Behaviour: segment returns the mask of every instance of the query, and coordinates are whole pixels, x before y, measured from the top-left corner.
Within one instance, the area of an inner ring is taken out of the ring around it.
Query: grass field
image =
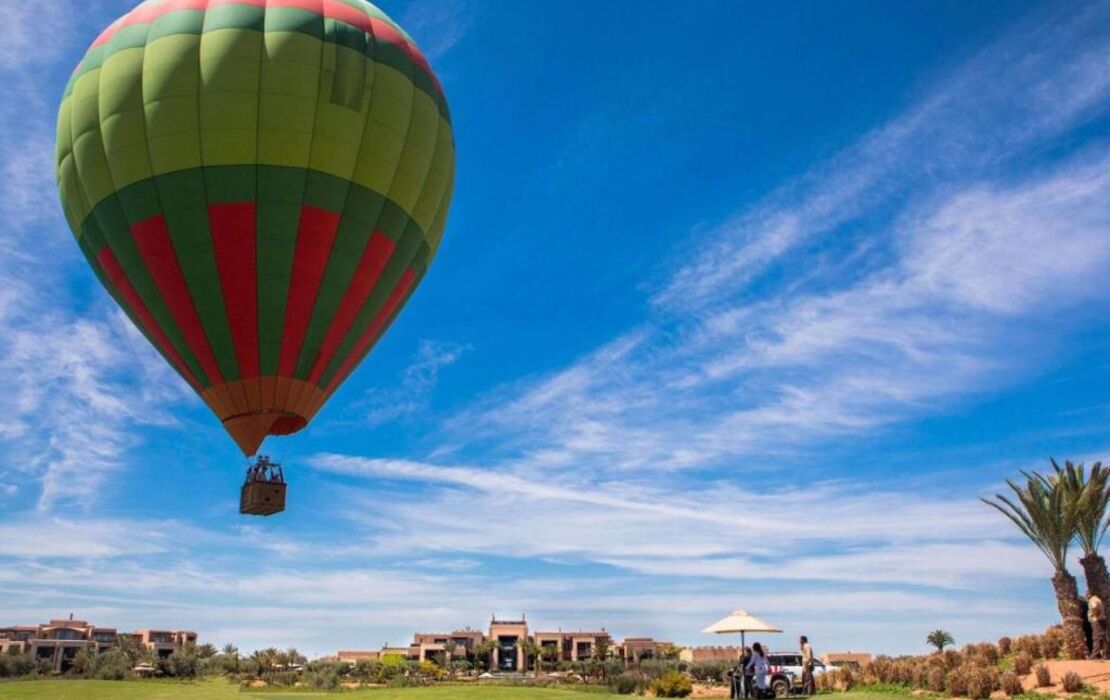
[[[539,688],[483,686],[479,687],[441,686],[423,688],[373,689],[334,693],[246,691],[221,679],[191,683],[163,681],[73,681],[28,681],[0,683],[0,699],[25,700],[298,700],[329,697],[356,700],[597,700],[614,696],[607,693]],[[881,700],[870,695],[868,700]]]

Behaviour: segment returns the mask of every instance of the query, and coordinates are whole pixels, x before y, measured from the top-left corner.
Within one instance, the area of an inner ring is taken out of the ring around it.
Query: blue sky
[[[314,654],[403,642],[415,631],[485,625],[490,614],[527,614],[537,627],[589,627],[696,644],[719,643],[698,630],[733,608],[746,607],[829,650],[917,651],[935,626],[949,629],[961,643],[1039,630],[1055,619],[1047,562],[978,501],[1017,471],[1057,458],[1110,460],[1110,149],[1110,3],[694,2],[682,8],[627,2],[382,2],[428,52],[452,104],[459,160],[453,213],[436,264],[387,337],[305,432],[267,443],[292,480],[289,511],[276,519],[243,519],[236,512],[243,460],[217,423],[133,330],[86,270],[58,209],[51,168],[54,112],[67,74],[98,30],[129,7],[123,0],[45,0],[0,5],[3,133],[0,162],[0,623],[30,623],[67,613],[120,627],[191,627],[216,644],[295,646]]]

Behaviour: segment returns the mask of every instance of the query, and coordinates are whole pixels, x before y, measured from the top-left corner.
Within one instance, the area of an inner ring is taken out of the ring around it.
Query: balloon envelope
[[[117,20],[95,40],[69,81],[58,115],[56,176],[66,217],[93,271],[137,326],[220,419],[246,455],[253,454],[267,434],[289,434],[303,428],[383,334],[424,275],[439,245],[453,189],[455,152],[448,107],[437,78],[411,39],[379,9],[362,0],[149,0]]]

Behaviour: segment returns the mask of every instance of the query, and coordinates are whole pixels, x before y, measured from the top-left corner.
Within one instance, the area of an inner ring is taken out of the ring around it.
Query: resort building
[[[37,659],[48,659],[55,670],[61,672],[69,670],[78,652],[83,649],[90,649],[97,653],[105,651],[120,641],[130,638],[140,647],[151,651],[155,656],[166,657],[185,646],[196,643],[197,637],[196,632],[184,631],[143,630],[127,633],[118,631],[114,628],[98,627],[84,620],[75,620],[71,618],[66,620],[52,620],[48,623],[36,626],[0,627],[0,654],[31,654]]]
[[[486,632],[467,628],[450,632],[435,633],[419,632],[414,635],[412,644],[405,648],[387,647],[379,651],[339,651],[335,658],[355,664],[359,660],[377,660],[389,653],[403,655],[409,660],[443,663],[448,659],[477,661],[480,655],[484,663],[488,658],[494,671],[504,673],[522,672],[533,667],[535,654],[526,654],[526,650],[533,645],[546,663],[571,662],[595,658],[602,647],[607,649],[606,656],[631,662],[654,657],[659,648],[671,645],[645,637],[629,638],[617,643],[604,628],[593,631],[531,631],[523,614],[520,619],[506,620],[492,619]]]
[[[434,660],[441,663],[449,657],[456,659],[473,657],[484,638],[483,633],[467,629],[447,633],[416,633],[406,655],[419,660]]]

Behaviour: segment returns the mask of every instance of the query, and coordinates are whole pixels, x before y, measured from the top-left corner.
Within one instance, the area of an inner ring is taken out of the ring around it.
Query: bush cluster
[[[38,670],[38,665],[35,659],[28,654],[26,655],[0,655],[0,678],[9,678],[22,677],[35,674]]]
[[[1036,679],[1038,687],[1047,687],[1052,685],[1052,681],[1050,672],[1048,668],[1045,664],[1039,664],[1035,670]]]
[[[1083,687],[1083,682],[1081,676],[1077,673],[1073,671],[1070,671],[1065,674],[1061,680],[1062,687],[1065,692],[1072,693],[1079,692]]]
[[[1027,675],[1031,671],[1034,659],[1027,651],[1021,651],[1013,656],[1013,662],[1014,672],[1020,675]]]
[[[695,681],[707,683],[715,683],[719,684],[728,682],[728,673],[734,665],[727,661],[704,661],[700,662],[691,663],[687,666],[686,671],[691,677]]]
[[[637,694],[642,693],[645,686],[643,675],[631,672],[625,672],[617,675],[611,678],[608,684],[610,688],[614,693],[624,695]]]
[[[669,671],[651,682],[650,688],[656,697],[680,698],[689,696],[693,692],[692,682],[686,674],[676,671]]]
[[[1062,634],[1059,627],[1051,627],[1042,635],[1027,635],[1011,639],[1004,636],[997,645],[988,643],[968,644],[958,651],[952,649],[924,656],[891,658],[880,656],[856,670],[846,668],[834,670],[817,677],[818,689],[844,691],[858,685],[917,689],[976,699],[989,697],[991,693],[1000,690],[1011,696],[1023,694],[1020,678],[1036,670],[1039,685],[1050,685],[1047,668],[1042,665],[1034,669],[1035,660],[1057,658],[1062,647]],[[1012,669],[1001,674],[999,666],[1006,667],[1012,663]]]

